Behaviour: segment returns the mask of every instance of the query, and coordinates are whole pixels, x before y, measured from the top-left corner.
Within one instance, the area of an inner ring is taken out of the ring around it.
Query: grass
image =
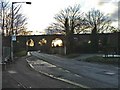
[[[70,54],[65,56],[67,58],[74,58],[80,56],[80,54]]]
[[[105,58],[101,56],[103,55],[97,56],[99,55],[95,55],[90,57],[87,58],[87,57],[83,59],[78,60],[81,61],[82,61],[94,63],[108,64],[109,64],[116,65],[114,66],[118,65],[118,62],[119,58],[110,58],[112,57]],[[79,57],[83,55],[77,54],[70,54],[68,55],[56,55],[64,58],[72,59],[75,58],[79,56]]]
[[[15,56],[19,57],[26,56],[26,51],[24,51],[26,50],[15,53]]]
[[[58,54],[56,55],[61,57],[70,59],[80,56],[80,54],[74,54],[62,55],[58,55]]]
[[[109,64],[113,64],[118,65],[118,58],[104,58],[101,56],[94,56],[92,57],[87,58],[83,61],[90,62],[100,63]]]

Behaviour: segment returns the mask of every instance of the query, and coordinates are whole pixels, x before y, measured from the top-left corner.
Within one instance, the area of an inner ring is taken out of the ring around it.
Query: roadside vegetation
[[[54,54],[57,56],[65,58],[72,59],[80,56],[80,54],[73,53],[73,54],[64,55],[60,54]]]
[[[24,49],[23,51],[17,52],[15,54],[16,57],[19,57],[26,56],[26,52],[27,53]]]
[[[98,63],[111,64],[118,65],[118,60],[120,59],[116,58],[112,58],[110,57],[106,58],[99,56],[92,56],[94,57],[89,57],[83,60],[83,61],[90,62]]]
[[[73,59],[78,58],[79,56],[79,61],[90,62],[90,63],[94,63],[107,64],[118,65],[119,61],[119,58],[109,57],[105,58],[107,57],[102,57],[102,55],[98,55],[100,56],[96,55],[90,56],[77,54],[71,54],[67,55],[56,55],[64,58]],[[83,58],[82,59],[83,56],[85,57]],[[81,57],[80,57],[80,56],[81,56]]]

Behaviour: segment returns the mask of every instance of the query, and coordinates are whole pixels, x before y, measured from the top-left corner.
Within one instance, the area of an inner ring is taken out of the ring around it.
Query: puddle
[[[110,76],[117,74],[115,72],[109,71],[101,71],[103,72],[98,72],[97,74],[107,75],[111,75]]]
[[[105,72],[106,75],[115,75],[115,73],[113,72]]]
[[[110,71],[103,71],[103,74],[108,75],[115,75],[117,73]]]

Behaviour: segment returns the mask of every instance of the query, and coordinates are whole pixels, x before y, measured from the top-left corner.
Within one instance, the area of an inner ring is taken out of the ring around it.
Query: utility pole
[[[13,42],[12,38],[13,32],[13,19],[14,17],[13,6],[14,3],[12,1],[12,11],[11,24],[11,59],[13,62]]]

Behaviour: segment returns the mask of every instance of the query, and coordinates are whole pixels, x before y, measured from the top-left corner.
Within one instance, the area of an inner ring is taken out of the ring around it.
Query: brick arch
[[[56,38],[58,38],[62,40],[64,44],[65,38],[64,40],[64,35],[31,35],[29,36],[17,36],[17,40],[21,42],[22,43],[17,44],[17,43],[18,42],[14,42],[14,45],[16,43],[16,48],[19,47],[23,46],[25,49],[25,50],[30,51],[35,51],[42,50],[42,51],[50,53],[51,51],[52,46],[51,48],[52,39],[53,40]],[[47,40],[47,41],[46,45],[40,46],[38,42],[42,39],[43,39],[43,38]],[[26,45],[26,42],[29,40],[32,39],[34,42],[34,46],[32,47]]]
[[[26,45],[32,47],[34,47],[34,40],[32,39],[30,39],[26,41]]]

